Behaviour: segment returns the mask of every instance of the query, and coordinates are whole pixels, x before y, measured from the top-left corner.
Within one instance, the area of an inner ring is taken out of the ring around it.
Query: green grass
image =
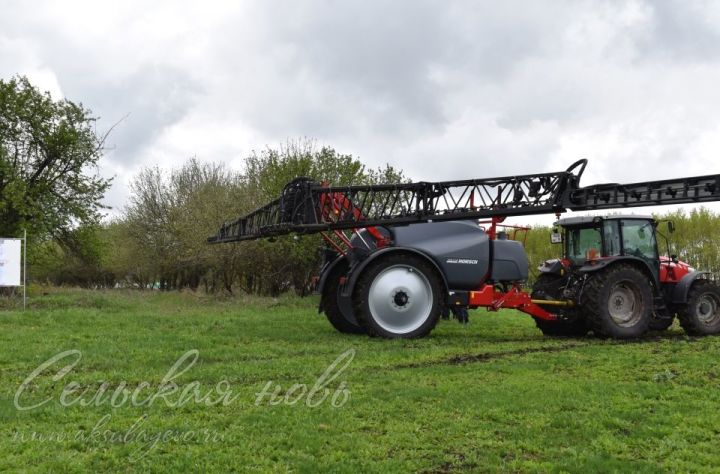
[[[28,312],[0,311],[0,428],[0,470],[45,471],[233,471],[356,472],[427,471],[615,472],[712,471],[720,464],[719,436],[720,430],[720,338],[687,339],[678,328],[631,343],[583,339],[543,339],[529,318],[514,312],[473,312],[468,328],[444,320],[427,339],[408,341],[390,341],[340,335],[315,311],[313,299],[212,298],[185,294],[153,294],[67,290],[43,295],[35,291]],[[124,381],[132,390],[144,381],[154,385],[140,394],[155,393],[164,375],[181,355],[192,349],[199,351],[198,362],[176,380],[181,390],[196,381],[204,394],[225,380],[237,399],[224,407],[191,402],[178,407],[133,405],[63,406],[58,399],[70,382],[76,382],[90,400],[104,380],[114,389]],[[356,353],[346,370],[326,387],[331,393],[350,394],[344,406],[333,407],[329,398],[314,408],[304,403],[271,405],[267,398],[256,406],[256,394],[271,380],[283,395],[294,384],[312,384],[339,355],[351,348]],[[22,394],[21,403],[28,405],[51,397],[51,402],[33,410],[19,411],[12,401],[20,385],[40,364],[61,351],[80,350],[83,358],[60,381],[51,378],[65,364],[59,362],[33,380]],[[108,422],[93,434],[93,426],[109,415]],[[170,432],[173,436],[150,445],[153,438]]]

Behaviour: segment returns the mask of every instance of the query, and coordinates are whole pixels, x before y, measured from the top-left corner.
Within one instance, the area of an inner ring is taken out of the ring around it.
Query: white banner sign
[[[22,286],[21,275],[21,251],[22,239],[0,239],[0,286]]]

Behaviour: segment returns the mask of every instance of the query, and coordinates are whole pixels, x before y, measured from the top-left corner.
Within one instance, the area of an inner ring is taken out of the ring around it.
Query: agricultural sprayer
[[[677,316],[686,333],[694,335],[720,334],[720,290],[705,271],[696,270],[673,255],[661,256],[658,245],[660,223],[650,216],[612,215],[601,217],[560,217],[565,211],[584,211],[720,201],[720,174],[624,184],[611,183],[580,187],[580,180],[588,160],[580,160],[563,172],[442,182],[425,182],[335,187],[300,177],[287,184],[279,198],[245,216],[222,226],[209,243],[234,242],[282,235],[320,233],[327,244],[324,263],[317,281],[321,311],[338,331],[394,338],[410,338],[427,336],[441,317],[453,317],[467,323],[468,310],[483,307],[489,310],[515,309],[531,315],[543,334],[555,336],[582,336],[592,331],[598,337],[629,338],[669,327]],[[555,213],[558,219],[551,240],[564,246],[563,258],[544,262],[530,292],[522,290],[528,278],[529,262],[521,242],[509,239],[501,224],[507,217]],[[666,233],[674,230],[673,222],[667,222]]]

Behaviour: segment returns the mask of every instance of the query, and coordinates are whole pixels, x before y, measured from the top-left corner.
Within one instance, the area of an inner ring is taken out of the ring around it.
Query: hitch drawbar
[[[501,309],[515,309],[531,315],[537,318],[549,321],[554,321],[558,319],[557,316],[545,310],[541,305],[568,307],[576,305],[573,301],[549,300],[541,300],[531,299],[530,295],[522,290],[517,286],[513,286],[507,291],[498,291],[493,285],[485,285],[480,290],[468,292],[467,305],[470,309],[474,309],[484,307],[491,311],[497,311]],[[455,304],[460,304],[458,298],[454,298]]]
[[[553,306],[568,307],[572,307],[576,306],[574,301],[568,300],[563,301],[559,300],[542,300],[532,299],[531,302],[535,304],[539,304]]]

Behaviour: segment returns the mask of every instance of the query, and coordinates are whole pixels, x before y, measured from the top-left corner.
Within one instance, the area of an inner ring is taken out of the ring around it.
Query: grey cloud
[[[201,87],[185,72],[172,67],[156,65],[147,65],[113,84],[78,84],[72,83],[64,87],[70,96],[85,97],[95,113],[101,117],[101,125],[108,127],[120,121],[109,137],[108,143],[116,149],[115,157],[129,164],[143,159],[142,150],[151,145],[166,128],[178,122],[190,111],[201,91]]]
[[[717,2],[692,0],[660,0],[647,3],[653,13],[653,24],[652,33],[642,45],[645,53],[650,57],[658,57],[680,62],[697,61],[714,61],[720,58],[720,12]],[[715,17],[707,13],[715,7]]]
[[[430,76],[431,66],[442,58],[449,25],[445,24],[442,15],[427,2],[416,2],[410,7],[398,2],[344,3],[336,2],[331,4],[323,3],[311,13],[305,23],[290,29],[285,34],[285,39],[301,44],[299,53],[303,60],[313,71],[338,88],[377,105],[376,110],[381,119],[378,127],[393,128],[381,115],[388,114],[420,124],[426,123],[433,124],[443,120],[440,102],[439,89]]]
[[[176,66],[164,57],[158,57],[150,61],[141,59],[141,51],[134,51],[130,41],[125,48],[115,31],[110,31],[96,43],[83,40],[59,24],[43,23],[41,15],[33,16],[32,11],[15,6],[13,14],[26,20],[21,22],[6,17],[0,20],[0,27],[9,38],[19,40],[37,56],[36,62],[55,72],[65,98],[81,103],[92,110],[94,115],[99,118],[98,128],[101,133],[120,121],[109,136],[108,145],[114,148],[111,159],[131,166],[144,159],[143,152],[167,128],[181,120],[191,109],[202,92],[202,87],[191,68]],[[116,75],[111,73],[107,69],[119,71]]]
[[[277,48],[289,53],[288,82],[304,72],[318,81],[314,85],[320,98],[334,103],[338,110],[321,110],[307,125],[325,126],[336,132],[343,126],[351,130],[363,126],[377,133],[411,134],[418,131],[429,132],[441,129],[450,119],[445,104],[448,95],[453,93],[453,79],[473,80],[478,88],[486,84],[502,86],[519,62],[543,51],[551,51],[559,40],[554,36],[563,22],[571,15],[558,8],[538,7],[523,1],[500,4],[485,2],[337,2],[317,1],[303,3],[278,15],[278,4],[270,1],[258,13],[263,19],[258,26],[264,52],[271,54]],[[318,108],[311,98],[299,96],[294,103],[283,104],[285,112],[296,107],[312,117]],[[273,94],[261,95],[256,100],[273,99]],[[270,104],[263,104],[260,109],[271,110]],[[347,101],[337,104],[337,96]],[[485,106],[483,102],[469,105]]]
[[[254,10],[255,19],[250,30],[237,31],[235,24],[220,32],[224,39],[218,39],[220,54],[242,73],[230,86],[250,92],[238,106],[239,113],[275,132],[314,133],[328,131],[332,133],[352,133],[361,127],[380,132],[404,133],[410,128],[436,126],[444,120],[441,92],[431,77],[431,68],[441,57],[447,28],[437,10],[419,1],[410,7],[397,2],[373,3],[308,2],[300,4],[267,2]],[[253,47],[252,55],[246,48],[238,54],[238,44]],[[279,8],[285,11],[278,16]]]

